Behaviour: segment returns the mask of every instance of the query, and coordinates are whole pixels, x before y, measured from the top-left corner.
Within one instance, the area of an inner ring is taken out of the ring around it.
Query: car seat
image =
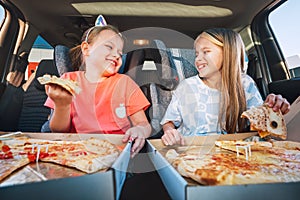
[[[22,107],[23,98],[24,92],[22,88],[23,87],[17,87],[10,84],[8,84],[5,89],[3,94],[0,100],[0,130],[3,131],[17,131],[18,129],[18,121]]]
[[[285,80],[274,81],[268,84],[269,91],[270,93],[279,94],[281,95],[288,100],[291,105],[300,95],[300,78],[298,77],[294,78]]]
[[[125,74],[129,75],[139,86],[145,85],[150,83],[154,83],[163,85],[168,88],[173,88],[177,85],[174,81],[175,77],[177,76],[174,69],[172,69],[169,60],[167,53],[157,47],[158,40],[154,40],[152,44],[148,48],[138,49],[127,53],[127,56],[124,68],[123,70]]]
[[[62,45],[56,45],[54,49],[54,64],[57,69],[59,76],[60,76],[65,73],[68,72],[74,71],[70,57],[69,52],[70,50],[71,49],[66,46]],[[47,120],[41,127],[41,132],[51,132],[51,130],[49,126],[49,120]],[[51,116],[51,112],[50,110],[50,114]]]
[[[2,92],[0,92],[1,96],[0,103],[0,131],[17,131],[18,127],[18,121],[22,107],[24,91],[21,86],[24,81],[24,75],[26,68],[28,64],[28,52],[21,52],[17,58],[15,64],[14,71],[10,73],[7,79],[7,83],[0,84]]]
[[[37,79],[37,78],[47,74],[59,76],[58,70],[54,64],[54,61],[50,59],[44,59],[46,60],[41,60],[36,71],[35,77],[24,94],[23,101],[22,109],[20,115],[18,126],[18,130],[25,132],[40,132],[42,125],[47,121],[50,114],[50,108],[45,107],[44,104],[47,98],[47,94],[46,94],[44,85],[41,85]]]
[[[260,68],[259,63],[257,56],[253,54],[249,54],[248,57],[249,61],[248,62],[247,74],[254,80],[258,88],[263,99],[265,99],[268,93],[267,85],[264,79],[263,78],[262,73]]]
[[[178,78],[176,71],[173,67],[169,58],[169,53],[166,47],[162,41],[158,40],[154,40],[149,48],[139,49],[132,51],[127,53],[126,62],[124,68],[124,72],[132,78],[138,84],[145,95],[151,104],[149,108],[145,111],[147,118],[150,123],[152,127],[152,138],[156,138],[162,136],[162,128],[160,122],[170,101],[172,96],[171,91],[175,89],[179,83]]]
[[[59,76],[67,72],[75,71],[73,70],[71,60],[69,54],[70,49],[66,46],[62,45],[56,45],[54,48],[54,60],[56,67],[58,71]]]
[[[171,48],[170,50],[169,48],[170,56],[170,57],[174,66],[173,68],[175,68],[177,72],[179,81],[180,82],[185,79],[198,74],[198,72],[194,65],[195,57],[195,50],[193,49],[185,49],[175,48]]]

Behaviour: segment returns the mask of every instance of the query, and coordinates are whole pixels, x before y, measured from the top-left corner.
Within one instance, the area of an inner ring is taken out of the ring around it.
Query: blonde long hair
[[[231,133],[245,131],[246,127],[245,120],[240,117],[242,112],[246,110],[246,101],[244,89],[241,81],[241,77],[242,69],[244,69],[245,49],[244,44],[239,34],[232,30],[223,28],[214,28],[203,31],[204,34],[208,34],[216,41],[212,43],[222,44],[223,52],[223,64],[220,70],[221,74],[221,90],[219,117],[219,123],[220,127],[228,133]],[[194,43],[196,43],[197,39],[202,35],[200,34]],[[225,120],[225,125],[224,122],[224,118]]]
[[[90,28],[85,31],[82,37],[81,42],[83,42],[92,43],[102,31],[106,30],[110,30],[114,32],[119,35],[122,40],[124,41],[124,39],[123,37],[117,28],[111,25],[107,25],[105,26],[95,26]],[[81,45],[79,44],[71,49],[70,52],[70,56],[73,68],[75,69],[73,70],[85,70],[84,61],[81,49]]]

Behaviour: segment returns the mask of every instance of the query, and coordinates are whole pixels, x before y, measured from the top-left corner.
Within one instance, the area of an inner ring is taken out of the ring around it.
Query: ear
[[[82,53],[84,56],[88,56],[89,54],[89,44],[85,41],[81,43],[81,47]]]

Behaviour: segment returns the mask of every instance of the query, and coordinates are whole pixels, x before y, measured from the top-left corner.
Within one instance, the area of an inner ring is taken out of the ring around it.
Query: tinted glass
[[[300,77],[300,42],[299,38],[300,32],[300,26],[298,25],[298,21],[300,18],[300,4],[298,0],[288,0],[282,5],[274,11],[271,14],[269,18],[270,23],[278,41],[287,63],[292,76],[293,77]]]
[[[29,55],[29,63],[27,71],[25,78],[27,78],[35,71],[38,66],[39,62],[43,59],[53,59],[53,48],[45,39],[40,36],[38,36],[35,41]]]
[[[1,25],[4,19],[4,12],[5,14],[4,9],[0,4],[0,28],[1,26]]]

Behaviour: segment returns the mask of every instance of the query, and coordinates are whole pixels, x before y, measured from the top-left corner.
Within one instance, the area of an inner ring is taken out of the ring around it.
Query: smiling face
[[[94,39],[92,43],[88,44],[84,42],[85,44],[83,48],[83,53],[85,57],[86,70],[94,70],[95,74],[97,70],[100,73],[102,77],[108,77],[113,75],[117,73],[122,64],[122,58],[123,42],[122,38],[118,34],[113,31],[108,29],[109,30],[104,30],[99,33]]]
[[[208,37],[212,37],[213,36],[205,37],[206,35],[201,34],[197,39],[195,43],[195,53],[196,51],[195,65],[199,73],[200,77],[207,79],[212,79],[221,77],[220,76],[220,69],[222,68],[223,60],[223,48],[220,46],[214,43],[215,42]]]

